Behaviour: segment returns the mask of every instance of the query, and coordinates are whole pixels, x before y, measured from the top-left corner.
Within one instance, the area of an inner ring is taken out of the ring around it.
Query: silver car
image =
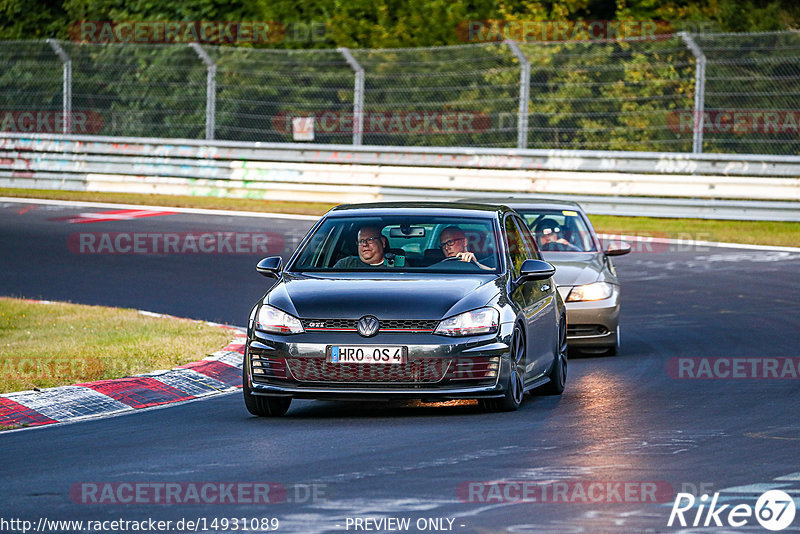
[[[501,204],[512,208],[521,215],[534,235],[544,259],[556,267],[554,279],[567,308],[568,342],[570,348],[613,355],[619,351],[621,331],[619,322],[620,304],[620,283],[610,257],[628,254],[631,249],[627,242],[609,241],[604,248],[583,209],[575,202],[551,199],[524,200],[508,198],[504,199],[483,199],[478,202]]]

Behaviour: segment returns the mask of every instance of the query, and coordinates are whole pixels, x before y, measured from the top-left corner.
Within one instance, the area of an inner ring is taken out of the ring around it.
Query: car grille
[[[356,326],[357,320],[343,319],[302,319],[302,325],[306,331],[323,330],[337,330],[356,331]]]
[[[286,362],[290,373],[296,380],[304,382],[369,383],[433,383],[441,381],[449,366],[449,360],[437,359],[418,359],[410,360],[404,364],[378,364],[332,363],[320,358],[288,358]]]
[[[435,320],[415,320],[393,319],[379,319],[380,325],[379,332],[420,333],[432,333],[439,322]],[[302,319],[302,323],[305,330],[309,332],[320,331],[357,331],[356,326],[358,319]]]

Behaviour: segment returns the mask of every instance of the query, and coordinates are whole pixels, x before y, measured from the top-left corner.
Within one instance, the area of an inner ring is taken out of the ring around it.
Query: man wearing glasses
[[[467,262],[473,262],[482,269],[487,270],[493,269],[484,265],[477,261],[475,254],[467,250],[468,240],[464,231],[457,226],[448,226],[441,231],[440,238],[440,246],[446,258],[457,258],[462,261]]]
[[[357,240],[358,252],[358,256],[348,256],[337,261],[333,268],[338,269],[358,269],[367,266],[371,266],[376,267],[384,264],[384,251],[388,246],[388,240],[380,233],[380,228],[372,226],[364,226],[359,230]]]

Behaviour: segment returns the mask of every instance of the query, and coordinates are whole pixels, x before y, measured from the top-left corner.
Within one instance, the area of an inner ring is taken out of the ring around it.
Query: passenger
[[[482,269],[487,270],[493,269],[478,262],[474,253],[468,250],[468,240],[464,231],[457,226],[453,225],[443,229],[440,235],[440,246],[446,258],[457,258],[462,261],[467,262],[473,262]]]
[[[348,256],[337,261],[333,268],[340,269],[347,269],[362,268],[365,266],[379,266],[384,264],[384,250],[388,248],[388,240],[381,233],[379,227],[373,226],[364,226],[359,230],[357,240],[358,256]]]

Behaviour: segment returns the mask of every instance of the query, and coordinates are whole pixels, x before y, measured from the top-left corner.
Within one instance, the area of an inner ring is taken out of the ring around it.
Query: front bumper
[[[344,400],[369,398],[376,399],[437,399],[493,398],[503,396],[509,370],[509,341],[514,325],[502,324],[499,332],[491,335],[457,338],[420,333],[410,334],[381,333],[371,338],[364,338],[356,334],[335,332],[302,334],[282,336],[251,330],[248,337],[244,362],[251,394],[259,395]],[[408,347],[407,364],[342,364],[328,362],[325,349],[332,345],[400,345]]]
[[[619,322],[620,304],[619,300],[620,292],[616,287],[611,297],[602,300],[581,302],[566,302],[568,331],[567,339],[569,347],[612,347],[616,345],[617,333]]]

